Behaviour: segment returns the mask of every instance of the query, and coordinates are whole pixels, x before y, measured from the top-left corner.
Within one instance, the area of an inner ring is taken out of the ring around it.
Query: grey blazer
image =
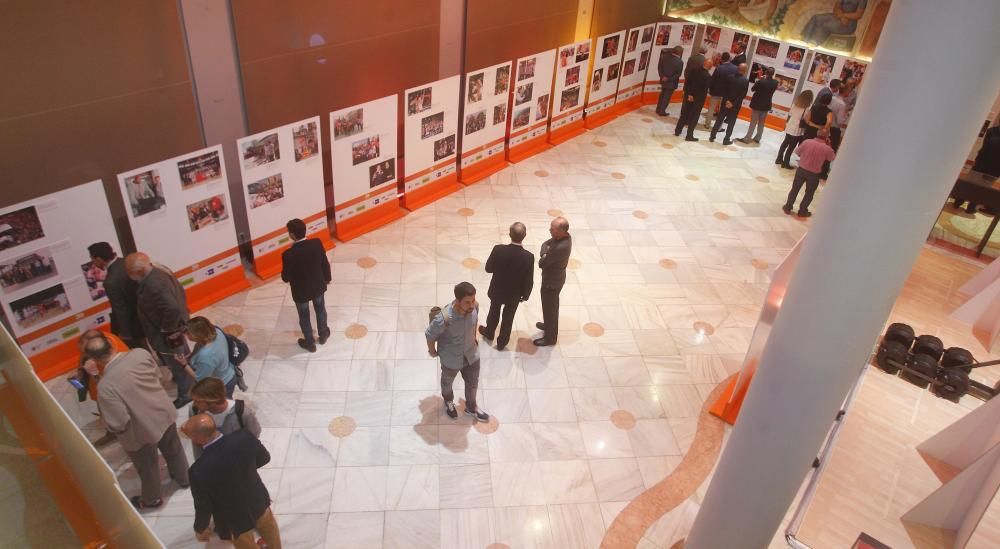
[[[189,319],[185,291],[175,277],[162,267],[156,266],[139,284],[137,297],[139,316],[143,331],[154,349],[165,352],[170,350],[164,339],[166,334],[177,330],[184,326]]]

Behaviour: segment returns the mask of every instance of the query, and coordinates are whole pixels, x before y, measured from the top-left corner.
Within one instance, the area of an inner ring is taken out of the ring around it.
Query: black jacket
[[[989,128],[984,136],[982,145],[977,155],[973,166],[973,170],[991,175],[995,177],[1000,177],[1000,126],[994,126]]]
[[[698,53],[693,53],[689,58],[687,62],[687,68],[685,72],[685,79],[687,79],[689,74],[693,69],[698,68],[703,68],[705,60],[704,54]]]
[[[729,78],[737,74],[738,69],[737,66],[727,62],[717,66],[711,76],[709,88],[710,95],[714,97],[724,96]]]
[[[215,529],[221,537],[233,538],[254,528],[255,523],[270,506],[270,495],[256,470],[270,462],[270,453],[249,431],[241,430],[223,436],[208,446],[189,469],[190,486],[195,508],[194,530],[199,533],[207,528],[210,520],[214,517]]]
[[[143,333],[155,351],[168,352],[174,349],[166,340],[167,335],[183,328],[190,318],[186,303],[186,292],[174,275],[163,268],[154,266],[146,277],[139,282],[137,293],[137,307]]]
[[[493,273],[488,292],[488,297],[492,300],[504,303],[515,303],[519,301],[526,301],[530,296],[533,284],[534,255],[519,245],[513,244],[495,245],[485,265],[486,273]]]
[[[778,84],[777,79],[765,77],[756,81],[753,86],[753,95],[750,102],[750,108],[754,110],[763,111],[769,111],[772,107],[772,99]]]
[[[734,74],[728,81],[723,93],[724,100],[732,102],[735,108],[739,108],[749,89],[749,81],[746,75]]]
[[[139,339],[143,337],[143,333],[139,318],[137,304],[138,283],[128,277],[123,259],[116,257],[107,268],[103,286],[111,307],[110,322],[110,328],[112,333],[124,339]]]
[[[679,84],[679,80],[683,72],[684,62],[668,49],[663,49],[658,62],[658,74],[661,80],[661,86],[668,88],[676,88]]]
[[[310,238],[297,241],[289,248],[282,253],[282,281],[290,283],[293,300],[298,303],[308,302],[322,295],[326,291],[327,285],[332,279],[330,266],[326,253],[320,240]]]
[[[572,245],[571,235],[560,240],[550,239],[542,244],[539,262],[539,267],[542,271],[541,288],[560,289],[564,286],[566,279],[566,270],[571,253]]]
[[[703,66],[699,66],[688,71],[684,85],[684,100],[687,101],[687,96],[693,96],[698,100],[704,101],[704,97],[707,95],[709,88],[710,74]]]

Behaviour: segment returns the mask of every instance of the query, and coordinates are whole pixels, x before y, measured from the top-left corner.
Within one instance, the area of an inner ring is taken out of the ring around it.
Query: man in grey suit
[[[130,348],[145,347],[144,338],[138,316],[137,305],[138,284],[129,278],[126,272],[124,260],[118,257],[108,242],[98,242],[88,246],[88,252],[94,265],[106,272],[103,287],[110,304],[111,309],[110,332],[116,335]]]
[[[550,223],[550,234],[552,238],[543,243],[540,252],[539,267],[542,271],[541,287],[540,291],[543,313],[543,322],[536,323],[537,328],[544,331],[543,337],[535,339],[533,343],[538,347],[553,345],[557,342],[558,332],[559,295],[566,280],[566,271],[572,248],[572,241],[569,232],[569,222],[563,217],[557,217]]]
[[[137,303],[140,322],[151,348],[158,357],[171,371],[177,388],[177,398],[173,403],[178,409],[190,401],[189,391],[194,379],[187,374],[184,365],[177,359],[178,355],[187,355],[189,351],[187,342],[183,336],[183,330],[189,319],[185,291],[175,277],[163,266],[154,266],[147,254],[137,252],[126,257],[125,265],[129,278],[138,282]]]

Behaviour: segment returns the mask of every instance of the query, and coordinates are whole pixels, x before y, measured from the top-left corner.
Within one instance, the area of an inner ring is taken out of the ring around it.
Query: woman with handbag
[[[807,89],[801,92],[792,105],[789,116],[786,123],[785,133],[785,137],[779,149],[775,163],[786,169],[792,169],[790,162],[793,151],[802,140],[805,122],[803,118],[807,111],[813,100],[813,92]]]
[[[187,336],[196,344],[190,356],[178,358],[185,364],[186,372],[197,381],[210,377],[214,377],[222,380],[224,384],[227,398],[231,398],[237,384],[237,378],[234,366],[230,361],[229,348],[226,336],[222,330],[214,325],[204,317],[198,316],[190,319],[186,328]]]

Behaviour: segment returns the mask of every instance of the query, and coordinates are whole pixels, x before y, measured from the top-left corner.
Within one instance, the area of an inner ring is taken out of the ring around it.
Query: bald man
[[[208,542],[211,536],[209,525],[214,517],[215,530],[221,539],[231,540],[235,547],[250,549],[259,547],[255,542],[254,529],[260,534],[269,549],[281,549],[281,541],[277,523],[270,509],[270,495],[256,470],[270,462],[270,454],[257,438],[244,429],[224,435],[219,432],[211,414],[197,414],[184,423],[181,430],[195,444],[202,446],[202,454],[190,468],[189,475],[195,510],[194,530],[199,541]]]
[[[183,336],[176,338],[177,334],[181,333],[189,318],[184,289],[173,275],[165,267],[154,265],[146,254],[139,252],[126,256],[125,267],[129,278],[138,282],[137,305],[141,326],[150,346],[160,361],[170,369],[177,388],[177,397],[173,403],[178,409],[190,401],[188,392],[195,379],[186,373],[184,366],[178,359],[178,355],[187,355],[190,349]]]
[[[543,322],[536,323],[536,327],[544,332],[543,337],[535,339],[533,343],[538,347],[553,345],[557,343],[558,333],[559,296],[566,279],[566,271],[572,248],[572,241],[569,232],[569,222],[563,217],[556,217],[550,224],[550,232],[551,238],[543,243],[540,252],[539,267],[542,271],[541,287],[540,291],[543,313]]]

